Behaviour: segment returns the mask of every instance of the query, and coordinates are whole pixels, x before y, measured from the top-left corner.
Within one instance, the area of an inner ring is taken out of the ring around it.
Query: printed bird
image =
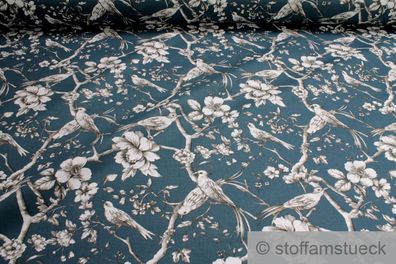
[[[96,134],[96,138],[93,142],[92,144],[94,144],[100,139],[102,135],[101,133],[95,124],[93,119],[90,115],[86,113],[86,109],[81,107],[78,107],[75,115],[74,120],[73,120],[67,123],[58,131],[53,135],[53,139],[59,139],[74,132],[80,128],[87,131],[92,132]]]
[[[256,24],[251,21],[250,21],[244,17],[243,17],[239,15],[235,12],[232,12],[232,18],[234,22],[239,23],[243,23],[253,28],[259,28]]]
[[[313,192],[300,195],[295,197],[281,205],[272,206],[267,208],[261,212],[260,211],[259,217],[263,219],[268,217],[272,215],[276,216],[282,211],[286,209],[291,209],[296,211],[299,215],[301,219],[307,219],[301,213],[302,210],[311,210],[307,215],[308,217],[316,205],[320,202],[322,196],[327,188],[323,188],[317,187],[319,188],[315,188]]]
[[[105,217],[110,223],[114,224],[118,229],[122,226],[126,227],[130,227],[137,230],[146,240],[148,239],[152,239],[152,238],[155,234],[146,229],[135,221],[136,220],[132,219],[130,215],[123,211],[114,207],[112,203],[109,201],[105,201],[103,207],[104,205],[104,213]]]
[[[148,132],[149,135],[151,135],[150,132],[151,130],[156,131],[162,131],[169,127],[178,117],[178,116],[175,112],[171,112],[168,116],[155,116],[147,118],[132,124],[125,125],[118,129],[118,131],[131,129],[132,128],[137,126],[141,126],[145,128]]]
[[[217,203],[223,204],[229,206],[233,211],[235,215],[237,224],[236,229],[238,235],[244,236],[244,232],[243,213],[234,203],[224,192],[220,186],[214,181],[208,177],[208,172],[202,170],[197,171],[193,174],[197,177],[197,184],[201,191],[211,200]]]
[[[146,39],[142,39],[138,40],[138,43],[143,43],[149,41],[159,40],[164,41],[171,39],[179,35],[181,33],[178,30],[174,29],[174,32],[169,32],[158,35],[151,38]]]
[[[155,84],[148,80],[141,78],[136,75],[132,75],[131,77],[133,84],[137,85],[135,86],[146,87],[150,87],[156,89],[158,92],[163,93],[167,91],[167,90]]]
[[[210,74],[221,73],[216,70],[210,65],[206,63],[201,59],[197,59],[196,61],[196,65],[198,68],[199,69],[203,72]]]
[[[250,133],[252,136],[254,138],[258,140],[266,142],[266,141],[270,141],[281,144],[283,147],[289,150],[295,149],[294,148],[294,146],[279,139],[273,135],[265,131],[258,129],[253,123],[249,123],[248,126]]]
[[[352,18],[358,14],[359,14],[362,9],[358,6],[354,6],[357,7],[353,10],[340,13],[331,17],[328,17],[319,19],[319,22],[323,23],[340,24]]]
[[[185,81],[189,81],[198,77],[204,74],[220,74],[223,76],[223,82],[224,80],[224,76],[225,74],[220,72],[216,70],[210,65],[206,63],[201,59],[197,59],[195,64],[196,66],[188,71],[186,75],[182,77],[182,80]]]
[[[89,18],[90,21],[94,21],[98,19],[103,16],[106,12],[108,12],[112,14],[116,14],[121,17],[124,21],[124,22],[128,22],[123,15],[116,7],[114,3],[114,0],[98,0],[98,2],[93,8]]]
[[[229,74],[218,71],[212,66],[206,63],[201,59],[197,59],[196,62],[196,69],[192,68],[194,69],[190,70],[186,77],[190,74],[195,78],[203,74],[219,74],[222,76],[223,82],[224,85],[228,84],[228,82],[230,78]]]
[[[321,108],[321,106],[317,104],[313,104],[312,107],[315,114],[315,115],[310,121],[307,131],[310,135],[318,131],[326,126],[326,124],[332,125],[332,126],[346,129],[350,133],[354,140],[355,145],[360,148],[362,147],[361,142],[365,145],[364,141],[360,135],[361,133],[349,127],[336,118],[336,116],[328,111],[325,110]]]
[[[68,26],[72,28],[80,30],[82,29],[81,27],[76,25],[70,24],[66,22],[52,17],[47,14],[45,14],[44,17],[50,24],[55,25],[61,25]]]
[[[38,79],[40,80],[28,81],[23,83],[23,86],[28,86],[36,84],[42,82],[48,84],[46,85],[56,84],[68,78],[73,74],[72,71],[67,72],[69,73],[59,74],[55,74]]]
[[[374,136],[378,135],[382,135],[386,132],[396,132],[396,122],[394,123],[392,123],[388,125],[383,128],[380,128],[372,130],[371,134]]]
[[[374,87],[354,78],[350,76],[344,71],[342,71],[342,76],[343,74],[344,79],[347,83],[352,85],[355,86],[363,86],[368,88],[376,92],[381,92],[381,89]]]
[[[141,17],[141,20],[146,20],[152,18],[157,18],[161,19],[168,18],[172,17],[181,7],[181,5],[175,5],[175,6],[168,8],[160,10],[154,13],[149,16],[145,16]]]
[[[283,72],[283,70],[260,70],[262,71],[254,72],[255,73],[246,72],[241,74],[243,78],[250,78],[256,76],[256,77],[260,77],[264,79],[269,80],[275,79],[280,76]]]
[[[240,45],[248,45],[253,46],[259,49],[264,49],[264,47],[251,42],[247,40],[242,39],[235,36],[233,36],[231,37],[234,42]]]
[[[60,48],[64,50],[66,52],[72,51],[71,50],[71,49],[66,47],[59,43],[51,40],[52,39],[46,39],[45,44],[47,47],[54,48]]]
[[[113,29],[112,29],[109,27],[105,27],[104,29],[103,27],[103,32],[97,34],[88,41],[90,44],[103,40],[107,38],[120,40],[121,43],[120,48],[123,49],[128,46],[127,43],[128,42],[124,40],[118,32]]]
[[[178,210],[178,214],[181,215],[185,215],[198,208],[202,206],[208,199],[208,198],[199,187],[197,187],[191,191],[185,198],[183,202],[181,207]]]
[[[2,144],[6,144],[11,146],[17,149],[18,154],[21,156],[26,156],[29,152],[19,145],[11,135],[7,133],[5,133],[0,130],[0,145]]]

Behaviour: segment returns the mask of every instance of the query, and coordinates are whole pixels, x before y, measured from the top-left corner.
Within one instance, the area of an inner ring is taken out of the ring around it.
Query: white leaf
[[[336,179],[344,179],[345,177],[345,175],[343,174],[344,173],[336,169],[329,169],[328,171],[329,175]]]
[[[55,182],[56,181],[52,178],[48,176],[38,179],[34,184],[35,186],[38,190],[49,190],[54,186]]]
[[[110,182],[114,181],[117,177],[119,175],[115,174],[108,174],[105,178],[105,182]]]
[[[335,186],[338,191],[345,192],[350,190],[352,185],[349,181],[342,179],[340,180],[338,180],[335,184]]]
[[[187,102],[190,107],[194,110],[197,111],[201,109],[201,107],[199,103],[195,100],[189,99]]]

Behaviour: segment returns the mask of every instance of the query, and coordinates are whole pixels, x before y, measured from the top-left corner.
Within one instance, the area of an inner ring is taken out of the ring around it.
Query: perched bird
[[[109,201],[107,201],[103,203],[104,209],[104,214],[107,220],[108,221],[113,224],[118,228],[122,226],[129,227],[130,227],[137,230],[146,240],[148,239],[152,239],[152,238],[155,234],[146,229],[135,221],[136,220],[132,219],[130,215],[123,211],[114,207],[112,203]]]
[[[51,40],[52,39],[46,39],[45,44],[47,47],[54,48],[60,48],[64,50],[66,52],[72,51],[71,50],[71,49],[66,47],[59,43]]]
[[[163,19],[172,17],[181,7],[181,5],[175,5],[175,6],[168,8],[160,10],[154,13],[149,16],[145,16],[141,17],[141,20],[146,20],[152,18],[156,18]]]
[[[132,75],[131,77],[133,84],[137,85],[135,86],[146,87],[150,87],[156,89],[158,92],[163,93],[167,91],[167,90],[155,84],[148,80],[141,78],[136,75]]]
[[[264,47],[256,44],[244,39],[239,38],[235,36],[233,36],[231,37],[234,42],[240,45],[248,45],[253,46],[259,49],[264,49]]]
[[[321,108],[321,106],[317,104],[313,104],[312,107],[315,114],[315,115],[310,121],[307,131],[310,135],[318,131],[324,127],[328,124],[334,126],[334,127],[338,127],[346,129],[350,133],[354,140],[355,145],[360,148],[362,147],[361,142],[362,141],[365,145],[364,141],[360,135],[360,133],[349,127],[336,118],[336,116],[330,112],[325,110]]]
[[[155,116],[147,118],[132,124],[125,125],[118,129],[118,131],[131,129],[132,128],[137,126],[141,126],[147,129],[149,136],[151,130],[156,131],[162,131],[169,127],[178,117],[178,116],[175,112],[171,112],[168,116]]]
[[[123,49],[126,47],[127,47],[127,43],[117,31],[108,27],[103,28],[103,30],[104,31],[97,34],[88,41],[90,44],[103,40],[107,38],[111,39],[115,39],[120,40],[121,43],[120,48]]]
[[[57,19],[52,17],[47,14],[45,14],[44,17],[50,24],[55,25],[62,25],[70,27],[76,29],[80,30],[82,29],[81,27],[76,25],[70,24],[62,20]]]
[[[267,80],[275,79],[281,75],[284,71],[279,69],[275,70],[263,70],[256,72],[253,73],[247,72],[241,74],[243,78],[250,78],[256,76],[256,77],[260,77]]]
[[[232,12],[232,18],[234,22],[239,23],[243,23],[253,28],[258,28],[260,27],[256,25],[256,24],[251,21],[250,21],[244,17],[239,15],[235,12]]]
[[[342,71],[342,76],[343,74],[344,79],[347,83],[352,85],[355,86],[363,86],[368,88],[376,92],[380,92],[381,90],[381,89],[374,87],[354,78],[349,75],[344,71]]]
[[[24,86],[34,85],[34,84],[42,82],[48,84],[48,85],[55,84],[59,83],[68,78],[73,74],[70,70],[68,73],[60,74],[55,74],[38,79],[40,80],[28,81],[23,83]]]
[[[223,84],[227,84],[230,77],[229,78],[229,74],[218,71],[212,66],[206,63],[201,59],[197,59],[196,62],[196,67],[189,71],[185,78],[187,78],[187,76],[191,74],[193,78],[195,78],[203,74],[219,74],[221,75],[223,80]]]
[[[208,199],[208,198],[199,187],[197,187],[191,191],[185,198],[181,206],[178,210],[178,214],[181,215],[185,215],[198,208],[202,206]]]
[[[388,125],[383,128],[374,129],[371,133],[373,133],[371,134],[375,136],[377,135],[381,135],[385,133],[386,132],[396,132],[396,122],[394,123],[392,123]]]
[[[17,149],[18,152],[20,156],[26,156],[29,152],[19,145],[10,134],[6,133],[5,133],[0,130],[0,144],[7,144]]]
[[[169,32],[154,36],[154,37],[146,39],[142,39],[138,40],[138,43],[143,43],[149,41],[160,40],[165,41],[173,38],[179,35],[180,33],[179,31],[175,29],[173,32]]]
[[[204,170],[200,170],[194,173],[197,178],[197,184],[201,191],[211,200],[217,203],[223,204],[229,206],[233,211],[235,215],[237,224],[236,229],[238,235],[244,236],[244,232],[243,213],[234,203],[224,192],[220,186],[214,181],[208,177],[208,173]]]
[[[96,138],[94,142],[91,144],[95,144],[100,138],[102,134],[101,133],[95,124],[93,119],[90,115],[86,113],[86,109],[81,107],[78,107],[75,115],[74,120],[73,120],[67,123],[58,131],[53,135],[53,139],[59,139],[63,137],[72,133],[81,128],[81,129],[92,132],[96,134]]]
[[[273,135],[265,131],[258,129],[253,123],[249,123],[248,126],[250,133],[252,136],[254,138],[258,140],[266,142],[266,141],[270,141],[281,144],[283,147],[289,150],[295,149],[294,148],[294,146],[279,139]]]
[[[327,17],[319,19],[319,22],[323,23],[334,24],[340,24],[352,18],[361,12],[362,9],[358,6],[355,6],[357,7],[353,10],[340,13],[331,17]]]
[[[116,7],[114,3],[114,0],[98,0],[98,2],[93,8],[89,18],[90,21],[94,21],[98,19],[103,16],[106,12],[108,12],[112,14],[116,14],[121,17],[124,21],[125,22],[129,22],[127,21],[126,21],[123,15]]]
[[[313,192],[300,195],[295,197],[281,205],[272,206],[267,208],[261,212],[260,211],[259,217],[263,219],[268,217],[272,215],[277,215],[282,211],[286,209],[291,209],[296,211],[303,220],[304,218],[301,213],[302,210],[312,210],[320,201],[324,193],[327,188],[323,188],[317,187],[319,188],[315,188]],[[310,212],[306,215],[309,216]]]

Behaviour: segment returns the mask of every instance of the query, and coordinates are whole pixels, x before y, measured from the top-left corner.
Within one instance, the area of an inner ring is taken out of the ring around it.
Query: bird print
[[[196,187],[187,195],[183,202],[181,206],[178,210],[178,214],[181,215],[185,215],[198,208],[202,206],[208,199],[208,198],[199,187]]]
[[[60,130],[56,132],[53,136],[54,139],[59,139],[74,132],[80,128],[86,131],[92,132],[96,134],[96,138],[94,142],[91,144],[95,144],[100,138],[102,134],[101,133],[95,124],[93,119],[90,115],[86,113],[86,109],[81,107],[79,107],[76,112],[74,120],[71,121],[65,124]]]
[[[29,152],[19,145],[11,135],[7,133],[5,133],[0,130],[0,145],[2,144],[6,144],[11,146],[15,148],[20,156],[26,156]]]
[[[248,45],[253,46],[259,49],[264,49],[264,47],[256,44],[247,40],[239,38],[235,36],[233,36],[231,37],[234,42],[240,45]]]
[[[58,48],[62,49],[66,52],[72,51],[71,50],[71,49],[66,47],[59,43],[51,40],[52,39],[47,39],[45,40],[45,44],[47,47],[54,48]]]
[[[378,135],[382,135],[386,132],[396,132],[396,122],[394,123],[392,123],[388,125],[383,128],[374,129],[371,133],[371,134],[375,136]]]
[[[208,176],[208,171],[200,170],[194,173],[197,178],[197,184],[201,191],[211,200],[217,203],[223,204],[229,206],[233,211],[235,215],[237,224],[236,228],[237,234],[243,237],[244,235],[244,225],[243,221],[244,217],[243,213],[235,204],[224,192],[220,186]]]
[[[313,193],[306,193],[295,197],[286,202],[281,205],[272,206],[267,208],[261,212],[258,217],[263,219],[268,217],[272,215],[276,216],[281,212],[286,209],[291,209],[296,211],[299,215],[301,219],[306,219],[310,214],[314,208],[320,201],[324,193],[327,188],[321,188],[319,187],[314,189]],[[310,210],[310,211],[305,218],[301,213],[302,210]]]
[[[107,38],[112,39],[116,39],[121,41],[120,49],[123,49],[128,46],[127,41],[125,41],[122,37],[116,30],[110,28],[110,27],[107,27],[103,28],[103,30],[104,31],[97,34],[88,41],[90,44],[103,40]]]
[[[57,19],[52,17],[47,14],[45,14],[44,17],[50,24],[55,25],[59,25],[68,26],[74,29],[80,30],[82,29],[81,27],[76,25],[70,24],[62,20]]]
[[[218,71],[212,66],[206,63],[201,59],[197,59],[196,62],[196,68],[191,69],[188,73],[186,77],[190,75],[189,79],[193,79],[191,77],[195,78],[203,74],[210,74],[208,75],[215,74],[219,74],[221,75],[223,80],[223,84],[227,85],[230,78],[229,74]]]
[[[323,128],[328,124],[332,125],[332,126],[346,129],[350,133],[354,140],[355,145],[359,148],[362,148],[362,141],[365,146],[365,143],[360,134],[362,134],[361,133],[349,127],[336,118],[336,116],[330,112],[325,110],[321,108],[321,106],[317,104],[313,104],[312,107],[315,114],[315,115],[310,121],[307,131],[310,135],[318,131]]]
[[[132,128],[137,126],[141,126],[145,128],[148,132],[149,135],[151,135],[150,130],[157,131],[162,131],[169,127],[178,117],[178,116],[175,112],[171,112],[168,116],[155,116],[147,118],[132,124],[125,125],[118,129],[118,131],[131,129]]]
[[[355,6],[357,7],[353,10],[340,13],[329,18],[329,17],[319,19],[319,22],[326,24],[340,24],[352,18],[361,12],[361,7],[357,6]]]
[[[165,33],[149,38],[146,39],[146,38],[138,40],[138,43],[142,43],[150,41],[164,41],[169,40],[179,35],[181,33],[176,29],[175,28],[173,32],[169,32]]]
[[[155,18],[164,19],[172,17],[181,7],[181,5],[176,5],[174,6],[169,8],[163,9],[154,13],[149,16],[145,16],[141,17],[141,20],[146,20],[151,18]]]
[[[344,71],[342,71],[342,74],[344,79],[347,83],[352,85],[355,86],[362,87],[360,86],[366,87],[376,92],[381,92],[381,89],[374,87],[354,78],[349,75]]]
[[[113,224],[118,228],[122,227],[122,226],[126,227],[130,227],[137,230],[143,237],[145,239],[152,239],[153,235],[155,234],[146,229],[135,221],[132,217],[125,212],[113,206],[112,202],[108,201],[107,201],[103,203],[104,209],[104,213],[105,217],[109,222]]]
[[[246,72],[241,74],[243,78],[250,78],[255,76],[258,77],[262,78],[266,80],[270,80],[275,79],[280,76],[283,72],[284,71],[280,69],[278,70],[263,70],[256,72],[252,73],[250,72]]]
[[[166,89],[159,86],[155,84],[148,80],[141,78],[136,75],[132,75],[131,78],[134,85],[141,87],[150,87],[156,89],[158,92],[163,93],[167,91]]]
[[[114,3],[114,0],[98,0],[98,2],[93,8],[89,18],[90,21],[94,21],[98,19],[104,15],[107,12],[118,15],[120,17],[125,21],[123,22],[128,22],[123,15],[116,7]]]
[[[267,132],[257,128],[253,123],[249,123],[248,126],[250,133],[252,136],[254,138],[263,142],[270,141],[281,144],[283,147],[289,150],[295,149],[294,148],[294,146],[288,143],[283,141],[271,134]]]
[[[34,85],[34,84],[42,82],[48,85],[56,84],[61,82],[65,80],[70,77],[73,73],[72,71],[67,72],[69,73],[59,74],[55,74],[44,77],[34,81],[28,81],[23,83],[23,86],[27,86]]]
[[[243,23],[253,28],[258,28],[260,27],[256,25],[256,24],[251,21],[250,21],[244,17],[243,17],[239,15],[235,12],[232,12],[232,18],[234,22],[239,23]]]

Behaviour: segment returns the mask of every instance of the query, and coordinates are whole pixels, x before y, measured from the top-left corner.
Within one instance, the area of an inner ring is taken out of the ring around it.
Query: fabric
[[[0,49],[0,263],[199,263],[234,264],[247,262],[247,232],[251,230],[314,231],[394,231],[396,208],[394,186],[396,174],[396,108],[394,94],[396,82],[395,1],[227,1],[223,0],[209,1],[44,1],[0,0],[2,31]]]

